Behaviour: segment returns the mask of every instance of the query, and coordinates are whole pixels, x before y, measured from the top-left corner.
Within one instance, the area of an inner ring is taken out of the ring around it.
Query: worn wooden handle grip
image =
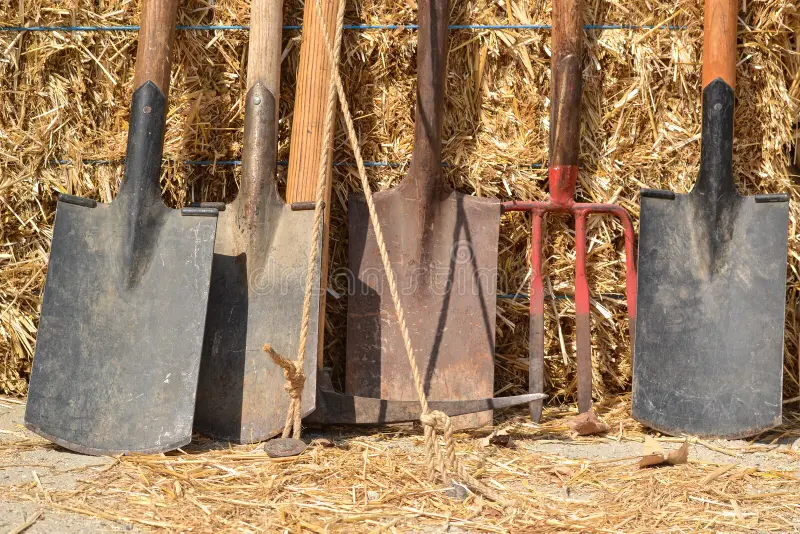
[[[427,177],[435,172],[426,173],[423,169],[435,170],[439,168],[441,161],[441,133],[445,86],[449,11],[448,0],[419,0],[418,5],[419,31],[417,55],[417,98],[415,114],[415,135],[413,153],[413,163],[421,172],[419,177]]]
[[[704,15],[704,36],[702,84],[704,88],[716,78],[721,78],[731,87],[735,87],[736,73],[737,14],[738,10],[737,0],[706,0]]]
[[[290,148],[286,195],[287,203],[316,201],[316,188],[319,177],[320,163],[326,150],[328,154],[328,188],[326,192],[326,205],[329,205],[331,186],[331,159],[333,143],[323,146],[326,133],[324,129],[326,120],[328,95],[332,72],[324,36],[315,5],[316,0],[306,0],[304,9],[303,36],[295,95],[295,103]],[[335,36],[337,14],[339,2],[335,0],[321,0],[321,6],[332,47]]]
[[[553,0],[551,79],[550,155],[549,162],[550,166],[573,166],[578,164],[580,132],[580,107],[582,87],[582,45],[583,33],[580,0]]]
[[[134,91],[149,81],[153,82],[165,96],[168,96],[171,66],[171,58],[173,49],[178,0],[143,0],[142,7],[134,82]]]
[[[249,40],[247,79],[248,91],[254,84],[259,83],[267,89],[274,97],[277,105],[280,89],[280,67],[282,47],[283,0],[253,0],[251,4],[251,16]],[[279,108],[276,104],[276,113]]]

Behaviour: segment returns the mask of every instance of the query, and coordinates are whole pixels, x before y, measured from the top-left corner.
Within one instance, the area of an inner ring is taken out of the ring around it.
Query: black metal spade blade
[[[172,210],[162,204],[159,184],[166,98],[157,86],[149,81],[134,93],[124,182],[117,198],[110,204],[98,204],[91,200],[66,197],[58,205],[25,419],[27,427],[61,446],[87,454],[167,451],[190,442],[211,270],[216,224],[216,210],[200,209]]]
[[[784,313],[787,250],[788,194],[741,197],[735,188],[732,170],[732,153],[734,100],[733,89],[719,77],[707,85],[703,94],[703,120],[701,166],[697,183],[689,194],[642,190],[639,250],[639,288],[633,376],[633,417],[664,433],[733,438],[754,435],[781,422]]]

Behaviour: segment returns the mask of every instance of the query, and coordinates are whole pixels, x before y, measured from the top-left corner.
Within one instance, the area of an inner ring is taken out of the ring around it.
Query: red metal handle
[[[702,85],[703,89],[716,78],[722,78],[730,87],[735,87],[736,73],[737,0],[706,0],[704,15],[704,37]]]

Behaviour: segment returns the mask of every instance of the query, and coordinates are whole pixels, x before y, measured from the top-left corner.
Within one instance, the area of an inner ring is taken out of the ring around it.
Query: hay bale
[[[122,171],[136,38],[135,32],[114,31],[0,32],[0,218],[0,392],[22,395],[26,391],[58,191],[109,201],[114,197]],[[594,25],[675,25],[682,29],[607,29],[586,31],[580,195],[584,200],[618,202],[638,217],[638,189],[643,186],[689,191],[697,172],[699,160],[702,7],[698,1],[617,0],[585,3],[584,21]],[[504,199],[545,199],[549,101],[549,30],[461,30],[451,32],[443,150],[449,182],[464,192]],[[162,185],[166,203],[179,207],[192,200],[229,200],[234,197],[240,168],[228,164],[186,165],[185,160],[219,162],[241,159],[247,31],[178,31]],[[800,29],[800,11],[793,0],[755,0],[741,5],[734,165],[740,190],[748,193],[790,191],[789,166],[794,124],[800,111],[800,44],[792,34]],[[342,69],[366,160],[407,163],[412,149],[416,31],[396,30],[348,30],[345,35]],[[597,399],[629,387],[631,363],[624,301],[603,295],[625,294],[621,228],[611,220],[595,216],[590,219],[589,270],[593,300],[595,391]],[[0,26],[108,26],[134,24],[138,19],[137,2],[117,0],[56,2],[50,0],[0,1]],[[346,164],[336,167],[332,210],[330,287],[343,297],[329,299],[326,334],[326,362],[342,373],[346,316],[346,195],[359,187],[355,168]],[[527,389],[527,301],[504,299],[498,306],[496,390],[515,394]],[[546,333],[547,390],[558,400],[572,400],[575,389],[573,306],[568,298],[554,299]],[[540,0],[452,1],[452,24],[549,24],[550,4]],[[499,293],[528,292],[529,221],[519,214],[503,217]],[[570,296],[573,287],[574,247],[571,221],[554,217],[548,224],[547,281],[555,296]],[[795,397],[800,389],[795,309],[800,281],[796,268],[798,197],[793,194],[786,338],[786,393]],[[286,160],[301,31],[285,31],[279,157]],[[181,24],[248,24],[249,3],[239,0],[193,3],[180,10]],[[414,2],[366,0],[348,7],[347,24],[415,23]],[[372,167],[369,174],[377,190],[395,185],[406,170],[402,167]],[[352,155],[341,128],[335,137],[335,162],[352,163]],[[302,24],[302,2],[287,0],[284,23]]]

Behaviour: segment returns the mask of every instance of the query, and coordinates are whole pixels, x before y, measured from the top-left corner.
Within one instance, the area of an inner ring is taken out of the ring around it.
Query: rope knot
[[[442,411],[435,410],[421,415],[420,418],[421,423],[426,426],[432,427],[434,430],[440,427],[445,427],[448,416]]]
[[[299,439],[300,435],[301,421],[301,399],[306,377],[304,371],[304,362],[300,360],[295,361],[287,359],[275,351],[270,344],[266,343],[263,347],[263,351],[267,353],[275,364],[282,368],[284,376],[286,380],[284,387],[291,399],[284,428],[284,438],[288,437],[289,431],[294,430],[295,438]]]

